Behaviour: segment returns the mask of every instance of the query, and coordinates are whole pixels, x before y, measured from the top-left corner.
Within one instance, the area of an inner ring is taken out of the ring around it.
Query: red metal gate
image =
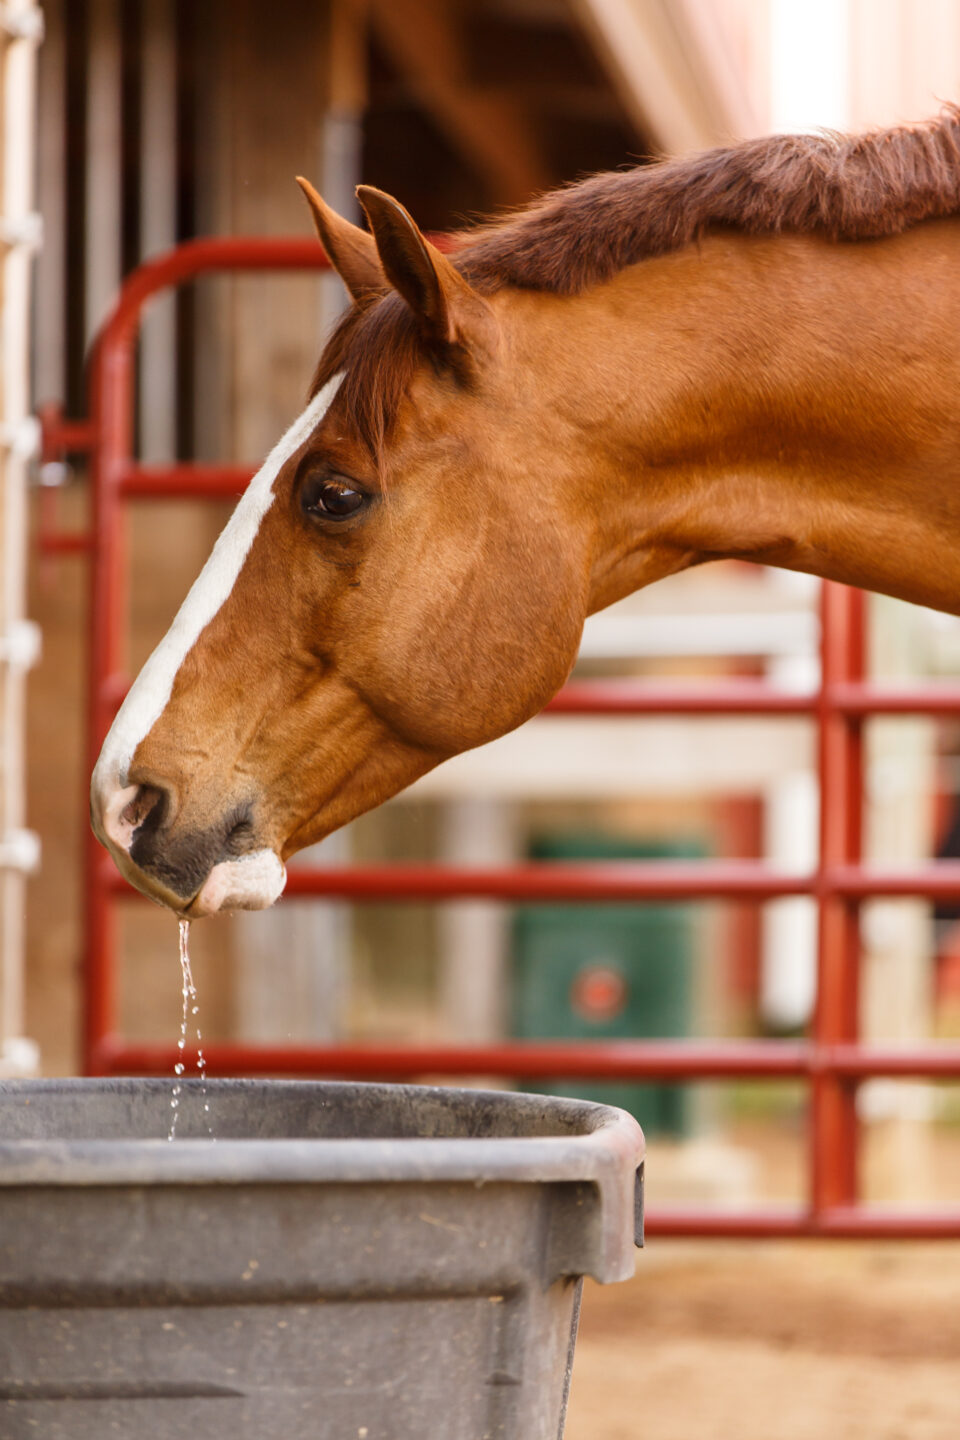
[[[810,1038],[802,1041],[643,1040],[509,1043],[467,1047],[209,1044],[205,1050],[213,1073],[279,1073],[400,1078],[421,1075],[496,1075],[522,1079],[718,1080],[796,1077],[809,1082],[809,1192],[805,1205],[740,1213],[701,1209],[650,1209],[647,1230],[659,1235],[960,1237],[960,1208],[943,1211],[881,1210],[858,1203],[856,1088],[867,1076],[960,1078],[960,1045],[944,1043],[897,1047],[859,1044],[860,902],[874,896],[960,897],[960,862],[939,862],[908,870],[865,868],[861,865],[862,729],[866,716],[899,714],[960,715],[960,684],[890,689],[863,680],[864,609],[862,593],[828,582],[822,592],[822,680],[814,696],[779,692],[765,682],[738,680],[690,685],[625,680],[570,683],[547,709],[554,715],[806,715],[818,726],[821,811],[820,861],[812,875],[780,874],[761,861],[617,862],[528,864],[498,869],[405,865],[291,869],[286,893],[360,900],[443,900],[476,897],[513,901],[639,901],[719,898],[761,901],[800,893],[814,897],[820,913],[817,998]],[[44,458],[52,461],[71,451],[89,451],[93,509],[90,533],[65,536],[48,523],[40,541],[47,552],[87,552],[91,561],[88,736],[91,768],[125,689],[123,634],[127,609],[125,506],[138,498],[234,498],[250,479],[250,468],[186,464],[147,468],[133,458],[136,341],[143,305],[155,293],[213,271],[323,269],[327,263],[312,239],[229,239],[191,241],[130,275],[91,355],[90,420],[66,423],[53,412],[44,417]],[[132,893],[91,834],[87,836],[84,1062],[87,1073],[171,1073],[176,1048],[128,1042],[116,1029],[116,902]]]

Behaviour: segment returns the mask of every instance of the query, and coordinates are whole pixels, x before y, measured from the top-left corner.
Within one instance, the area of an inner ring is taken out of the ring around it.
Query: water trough
[[[0,1087],[0,1433],[8,1440],[101,1440],[112,1435],[151,1440],[555,1440],[562,1434],[583,1275],[611,1283],[634,1273],[633,1245],[641,1240],[643,1135],[624,1112],[573,1100],[428,1087],[276,1081],[220,1081],[207,1085],[208,1115],[199,1082],[184,1082],[176,1140],[169,1144],[170,1082],[114,1079],[7,1082]]]

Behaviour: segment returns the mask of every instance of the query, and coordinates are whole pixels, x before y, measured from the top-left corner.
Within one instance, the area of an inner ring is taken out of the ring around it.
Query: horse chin
[[[201,889],[186,912],[187,918],[197,918],[232,909],[261,910],[272,906],[282,893],[286,880],[286,869],[273,850],[263,849],[232,860],[221,862],[214,866]]]

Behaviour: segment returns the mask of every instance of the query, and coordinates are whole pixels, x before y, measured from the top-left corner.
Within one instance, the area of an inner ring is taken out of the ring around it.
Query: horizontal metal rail
[[[310,896],[356,900],[401,902],[482,899],[518,902],[583,903],[713,900],[719,899],[764,901],[791,896],[833,896],[860,899],[902,897],[945,899],[960,898],[960,861],[941,861],[914,868],[869,868],[838,865],[807,874],[776,872],[761,861],[655,861],[541,862],[499,868],[397,863],[378,865],[314,867],[294,866],[289,869],[284,893],[287,897]],[[113,894],[142,899],[105,856],[100,859],[101,881]]]
[[[648,1236],[660,1238],[763,1239],[912,1240],[935,1241],[960,1237],[960,1207],[923,1210],[860,1205],[830,1205],[815,1211],[805,1207],[783,1207],[759,1209],[750,1213],[730,1213],[703,1207],[651,1207],[646,1211],[645,1230]]]
[[[857,1081],[878,1077],[897,1078],[960,1079],[960,1043],[939,1042],[921,1046],[820,1045],[802,1041],[758,1040],[603,1040],[597,1041],[525,1041],[483,1045],[295,1044],[271,1045],[207,1040],[203,1048],[208,1064],[223,1074],[252,1073],[267,1075],[278,1072],[402,1078],[428,1075],[450,1077],[497,1075],[520,1079],[666,1081],[670,1080],[799,1079],[826,1074]],[[169,1074],[180,1056],[177,1047],[108,1036],[100,1042],[98,1059],[114,1073]]]
[[[725,716],[792,716],[817,718],[821,703],[820,691],[809,694],[780,691],[761,682],[739,681],[679,684],[652,679],[623,681],[585,680],[569,682],[542,710],[544,716],[590,716],[629,717],[681,715],[709,720]],[[848,686],[826,691],[831,710],[852,717],[928,715],[960,716],[960,686],[944,683],[921,687]],[[118,709],[130,685],[127,676],[107,676],[100,686],[101,703]],[[90,547],[82,534],[54,537],[54,545],[62,539],[65,549]]]

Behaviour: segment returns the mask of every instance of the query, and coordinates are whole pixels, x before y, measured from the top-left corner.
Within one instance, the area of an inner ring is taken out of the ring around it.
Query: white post
[[[863,941],[863,1029],[866,1039],[881,1043],[925,1043],[931,1039],[933,1011],[933,929],[930,903],[923,900],[877,900],[865,906],[861,930]],[[906,867],[928,859],[932,827],[936,722],[926,717],[875,718],[866,735],[867,860]],[[929,1194],[934,1093],[928,1082],[875,1079],[860,1087],[860,1114],[873,1124],[875,1140],[871,1152],[874,1183],[885,1202],[914,1203]],[[919,641],[923,612],[880,595],[871,598],[871,675],[916,677],[923,672],[923,649]]]
[[[499,1039],[505,1030],[503,1009],[507,978],[505,973],[509,939],[507,906],[490,902],[463,901],[440,907],[438,918],[440,961],[440,1003],[446,1037],[462,1043],[482,1043]],[[440,857],[449,865],[504,865],[515,859],[516,839],[515,808],[504,800],[476,795],[447,802],[442,808]]]
[[[342,901],[285,900],[273,910],[245,913],[234,927],[239,981],[237,994],[238,1026],[244,1037],[263,1042],[288,1040],[319,1043],[336,1040],[342,1036],[350,987],[349,961],[352,932],[350,906]],[[291,869],[302,863],[320,866],[350,864],[350,829],[338,831],[291,860]]]
[[[2,81],[2,197],[0,204],[0,255],[2,259],[2,355],[0,359],[0,555],[3,569],[0,578],[0,1074],[22,1073],[36,1068],[36,1048],[24,1038],[24,873],[37,865],[37,838],[24,828],[24,672],[36,653],[35,632],[24,619],[26,576],[26,466],[38,443],[36,424],[30,417],[29,370],[29,325],[32,252],[39,242],[39,220],[32,210],[35,128],[36,43],[41,33],[41,16],[32,0],[11,0],[0,13],[0,77]]]
[[[762,962],[760,1008],[765,1022],[781,1029],[794,1029],[807,1023],[812,1013],[816,989],[817,916],[815,902],[806,896],[777,899],[764,907],[762,919]],[[767,791],[764,822],[765,837],[764,856],[777,870],[809,875],[816,867],[817,843],[818,792],[815,776],[807,770],[784,773]]]
[[[812,1013],[816,993],[817,915],[815,903],[811,897],[789,897],[773,901],[763,908],[760,1010],[765,1022],[784,1030],[805,1025]],[[819,798],[816,776],[808,770],[787,770],[767,789],[764,822],[764,857],[778,869],[807,875],[817,867]],[[774,657],[767,666],[767,679],[780,688],[801,692],[812,689],[819,681],[819,658],[814,652]]]

